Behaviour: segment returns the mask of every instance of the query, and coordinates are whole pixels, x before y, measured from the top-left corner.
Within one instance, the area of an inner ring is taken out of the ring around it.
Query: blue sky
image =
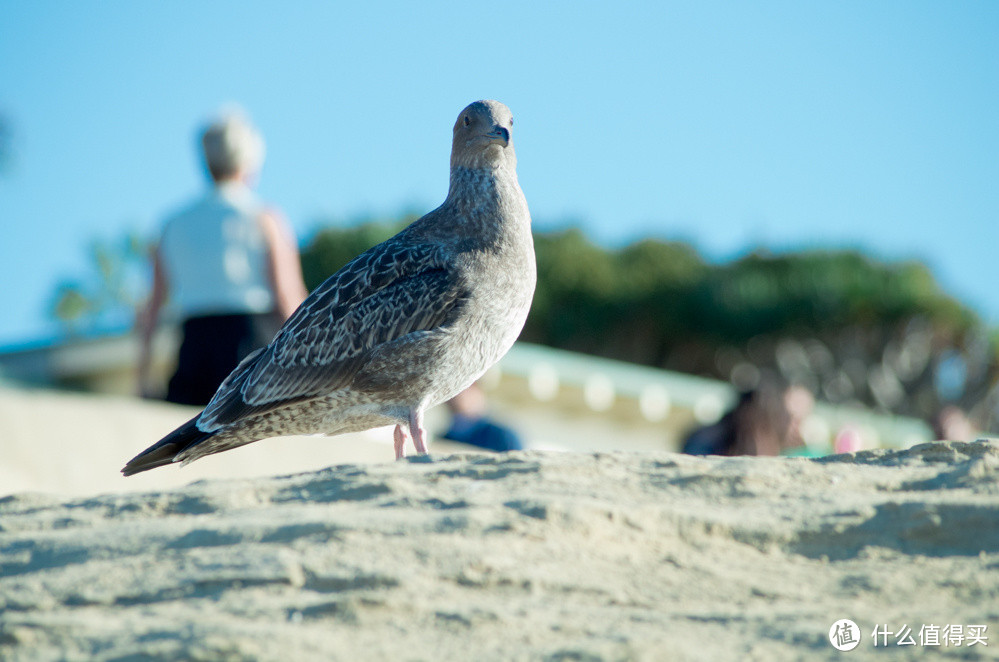
[[[450,128],[461,107],[478,98],[498,98],[514,110],[520,178],[538,228],[554,228],[573,219],[599,240],[614,246],[647,235],[690,240],[714,260],[729,259],[761,245],[778,251],[806,247],[857,247],[884,258],[924,260],[946,288],[997,325],[999,309],[995,254],[999,243],[999,2],[960,2],[410,3],[120,2],[76,3],[23,0],[5,3],[0,21],[0,111],[11,124],[14,158],[0,178],[0,344],[29,340],[51,330],[46,314],[56,282],[86,270],[86,244],[95,237],[114,237],[131,228],[152,235],[165,213],[201,191],[205,184],[195,150],[195,131],[218,107],[234,101],[245,108],[264,132],[269,148],[259,192],[287,213],[301,239],[310,236],[321,217],[352,218],[434,208],[446,193]]]

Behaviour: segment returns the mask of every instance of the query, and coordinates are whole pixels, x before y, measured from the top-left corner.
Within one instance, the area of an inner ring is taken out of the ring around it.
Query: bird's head
[[[505,164],[515,168],[516,162],[512,136],[513,117],[509,109],[501,102],[490,100],[482,100],[470,104],[459,115],[454,126],[451,165],[469,168],[496,167]]]

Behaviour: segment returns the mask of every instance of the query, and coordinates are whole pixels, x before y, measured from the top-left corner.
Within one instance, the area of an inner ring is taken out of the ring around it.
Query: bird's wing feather
[[[198,420],[198,428],[209,432],[245,417],[258,414],[286,403],[318,396],[346,386],[368,358],[372,349],[417,331],[431,330],[441,325],[465,296],[459,276],[449,265],[439,245],[406,245],[390,240],[360,255],[316,289],[286,323],[270,345],[244,360],[225,381]]]

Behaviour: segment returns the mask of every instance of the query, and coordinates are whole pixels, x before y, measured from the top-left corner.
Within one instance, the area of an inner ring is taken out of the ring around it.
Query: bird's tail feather
[[[196,423],[198,415],[132,459],[122,468],[121,472],[124,476],[128,476],[172,463],[177,455],[189,448],[211,437],[215,433],[203,432],[197,428]]]

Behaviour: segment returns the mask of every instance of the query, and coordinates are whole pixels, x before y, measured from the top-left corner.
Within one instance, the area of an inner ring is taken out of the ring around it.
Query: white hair
[[[243,112],[238,109],[230,109],[220,114],[202,133],[201,140],[206,164],[211,175],[216,181],[242,174],[256,174],[262,166],[265,153],[265,144],[262,136]]]

